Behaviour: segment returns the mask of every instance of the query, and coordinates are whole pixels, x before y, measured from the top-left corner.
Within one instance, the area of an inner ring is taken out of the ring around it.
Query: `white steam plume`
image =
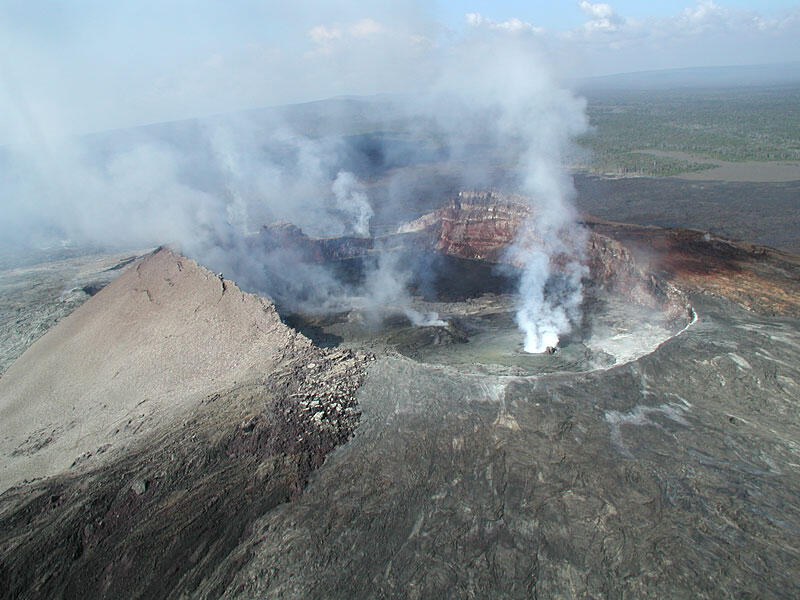
[[[568,174],[566,162],[572,138],[586,129],[585,105],[544,78],[551,100],[543,108],[542,117],[523,159],[526,168],[525,187],[533,198],[534,210],[523,233],[509,251],[514,261],[522,267],[519,302],[516,320],[524,335],[524,352],[539,353],[557,346],[562,335],[570,331],[580,320],[580,308],[582,300],[582,278],[589,273],[584,263],[586,232],[578,223],[572,200],[575,193],[571,178]]]
[[[325,52],[301,54],[317,68],[307,71],[340,84],[356,73],[359,81],[381,81],[387,91],[406,90],[410,94],[396,99],[391,116],[382,109],[353,117],[350,126],[331,106],[346,106],[349,99],[299,106],[287,111],[255,112],[98,136],[54,142],[46,128],[38,145],[0,148],[0,229],[3,237],[19,240],[36,235],[130,247],[171,243],[212,268],[249,283],[249,287],[272,294],[281,287],[300,297],[304,305],[332,306],[354,297],[370,298],[373,305],[395,306],[417,323],[439,323],[439,318],[412,312],[404,268],[390,257],[377,260],[362,286],[344,285],[319,265],[298,265],[292,253],[258,254],[241,238],[276,220],[291,221],[311,236],[366,235],[374,222],[373,212],[402,215],[405,202],[429,193],[434,199],[440,190],[421,191],[405,180],[413,169],[435,164],[435,171],[450,173],[460,187],[483,187],[495,183],[498,173],[515,175],[515,183],[532,197],[532,221],[509,255],[523,271],[518,321],[526,336],[525,349],[536,350],[564,334],[579,317],[582,237],[571,206],[572,184],[564,169],[571,152],[570,140],[587,126],[583,102],[559,87],[537,54],[535,36],[475,24],[463,39],[453,35],[438,41],[416,33],[417,19],[413,17],[399,35],[388,35],[389,29],[372,27],[332,41]],[[342,133],[402,131],[404,144],[386,145],[355,156]],[[373,204],[358,179],[369,181],[370,197],[379,177],[389,192]],[[332,93],[309,89],[296,92],[304,97],[323,97]],[[295,128],[297,110],[304,114],[305,129]],[[407,79],[391,79],[396,72]],[[436,28],[421,28],[432,35]],[[281,53],[269,55],[279,62]]]
[[[408,283],[411,277],[411,273],[400,265],[401,254],[384,248],[379,254],[375,265],[367,271],[366,278],[363,288],[363,301],[370,311],[373,320],[382,317],[376,311],[386,312],[389,308],[404,314],[414,326],[445,326],[446,322],[435,312],[427,313],[422,313],[411,307],[411,297],[408,291]]]
[[[559,86],[527,38],[484,29],[477,31],[447,57],[441,79],[429,102],[435,122],[447,138],[451,160],[469,164],[469,186],[487,181],[498,163],[508,165],[518,174],[517,184],[531,199],[531,218],[519,231],[518,238],[509,251],[510,260],[521,268],[517,322],[524,335],[524,351],[541,353],[549,346],[555,347],[560,339],[580,318],[585,234],[578,223],[572,201],[575,194],[567,163],[574,152],[573,139],[588,127],[584,101]],[[474,147],[480,142],[492,150],[485,156],[475,156]]]
[[[287,124],[276,118],[229,117],[206,123],[185,122],[163,130],[132,130],[86,138],[51,139],[45,144],[19,144],[0,148],[0,218],[0,234],[13,234],[8,225],[17,222],[25,233],[45,232],[55,239],[120,247],[173,244],[201,259],[227,235],[252,233],[267,223],[278,220],[292,221],[312,235],[329,236],[368,229],[372,208],[356,177],[338,168],[344,148],[338,139],[314,139],[291,131]]]
[[[340,211],[349,217],[348,221],[352,233],[358,236],[369,237],[369,224],[374,212],[360,184],[352,173],[345,171],[340,171],[332,185],[332,190],[335,196],[336,206]]]

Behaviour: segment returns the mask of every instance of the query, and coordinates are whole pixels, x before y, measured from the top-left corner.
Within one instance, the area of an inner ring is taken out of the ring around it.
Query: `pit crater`
[[[695,316],[684,294],[645,265],[637,264],[633,254],[620,241],[588,229],[583,260],[588,269],[583,281],[582,317],[569,333],[562,336],[555,353],[530,354],[522,351],[523,336],[515,322],[519,269],[505,259],[505,250],[528,215],[529,207],[511,202],[501,202],[491,195],[462,194],[443,208],[397,228],[396,232],[373,238],[310,238],[299,232],[279,237],[282,247],[300,248],[319,265],[352,284],[361,283],[377,252],[392,255],[391,261],[406,269],[408,300],[403,306],[382,306],[379,312],[357,308],[342,310],[294,310],[278,304],[283,320],[322,347],[346,347],[378,353],[397,353],[416,360],[476,374],[524,376],[558,372],[582,372],[612,367],[645,356],[686,327]],[[444,324],[419,325],[409,314],[442,320]],[[268,226],[262,233],[274,247],[276,241]],[[557,287],[559,272],[555,264],[551,282]]]

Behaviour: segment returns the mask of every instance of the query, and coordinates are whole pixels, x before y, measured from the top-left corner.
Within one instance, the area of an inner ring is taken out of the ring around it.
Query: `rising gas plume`
[[[407,182],[409,169],[431,165],[452,177],[458,187],[479,188],[496,184],[498,171],[506,174],[504,182],[531,197],[532,217],[509,256],[521,269],[517,319],[527,352],[539,352],[554,345],[580,316],[583,238],[572,207],[573,186],[566,169],[573,151],[571,140],[587,128],[583,101],[562,88],[549,70],[530,35],[476,24],[462,36],[413,42],[413,52],[400,51],[397,38],[360,66],[364,77],[378,76],[395,92],[403,82],[391,79],[391,73],[418,73],[418,82],[405,93],[360,100],[344,99],[302,107],[233,113],[211,118],[82,137],[59,137],[46,132],[2,149],[3,235],[13,245],[73,243],[133,248],[168,243],[249,288],[272,296],[288,307],[309,310],[358,309],[369,315],[397,309],[418,325],[444,325],[438,315],[423,315],[411,309],[407,270],[390,251],[376,247],[377,258],[367,264],[363,282],[345,282],[320,264],[310,264],[285,249],[257,250],[245,241],[266,224],[286,220],[313,236],[370,236],[376,213],[404,215],[403,207],[422,192]],[[362,44],[383,31],[376,21],[369,27],[339,28],[337,36],[316,28],[311,38],[317,55],[328,64],[336,53],[362,52]],[[347,49],[336,47],[349,35],[360,42]],[[354,130],[368,132],[369,136],[342,135]]]

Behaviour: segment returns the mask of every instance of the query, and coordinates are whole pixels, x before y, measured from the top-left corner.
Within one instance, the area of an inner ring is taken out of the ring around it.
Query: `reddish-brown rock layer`
[[[725,240],[697,230],[671,229],[622,224],[587,218],[585,222],[594,234],[613,238],[628,249],[631,256],[641,270],[652,278],[688,293],[708,293],[727,298],[751,310],[771,314],[800,315],[800,257],[784,252],[750,243]]]
[[[520,227],[530,215],[531,211],[528,205],[505,202],[492,202],[480,196],[461,195],[458,199],[440,211],[441,226],[437,249],[446,254],[466,258],[496,262],[501,261],[503,253],[515,238]]]
[[[448,255],[460,258],[502,263],[505,250],[514,241],[520,226],[531,216],[531,207],[516,197],[517,202],[493,192],[462,192],[446,206],[399,228],[398,233],[405,234],[427,232],[433,241],[436,250]]]
[[[589,280],[593,286],[612,292],[640,305],[660,309],[666,312],[670,318],[678,318],[685,314],[688,309],[688,303],[683,293],[669,282],[658,278],[640,266],[626,246],[611,237],[593,231],[588,235],[587,250],[587,259],[590,273]]]
[[[699,231],[626,225],[587,217],[582,220],[587,230],[585,260],[589,269],[588,285],[611,291],[641,305],[661,308],[676,317],[682,315],[687,305],[684,293],[710,293],[730,299],[751,310],[782,314],[800,314],[799,257],[756,245],[723,240]],[[462,192],[446,206],[404,225],[382,240],[386,245],[440,253],[458,258],[496,263],[508,262],[507,249],[516,238],[520,228],[535,210],[535,203],[527,202],[521,197],[491,192]],[[277,224],[264,228],[258,242],[268,249],[280,247],[298,252],[306,260],[317,262],[355,258],[368,254],[374,247],[372,239],[347,237],[318,239],[308,237],[297,228],[287,224]],[[555,259],[552,268],[559,269],[559,259]]]
[[[511,198],[494,192],[462,192],[446,206],[400,228],[397,233],[417,236],[417,245],[460,258],[500,263],[509,261],[506,251],[534,209],[520,197]],[[611,291],[641,305],[666,310],[673,318],[682,315],[686,306],[685,298],[673,285],[659,280],[639,267],[635,259],[623,244],[600,232],[590,231],[587,236],[585,257],[589,270],[589,280],[592,286]],[[553,267],[557,270],[565,257],[554,260]]]
[[[723,240],[700,231],[626,225],[585,217],[584,224],[588,230],[586,254],[591,285],[610,290],[639,304],[660,307],[675,316],[682,314],[686,306],[685,293],[709,293],[730,299],[751,310],[781,314],[800,315],[800,257],[753,244]],[[531,212],[530,205],[495,193],[463,193],[448,205],[401,228],[398,233],[419,235],[424,232],[435,250],[462,258],[501,262],[505,260],[505,250]]]

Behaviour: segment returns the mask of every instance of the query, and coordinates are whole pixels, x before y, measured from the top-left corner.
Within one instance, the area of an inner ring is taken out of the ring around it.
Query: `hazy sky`
[[[44,135],[69,134],[347,94],[411,91],[432,76],[449,46],[479,32],[519,38],[566,78],[671,67],[789,62],[800,60],[800,3],[777,0],[664,0],[659,2],[507,1],[390,2],[283,0],[200,1],[100,0],[70,1],[0,0],[0,143]]]

